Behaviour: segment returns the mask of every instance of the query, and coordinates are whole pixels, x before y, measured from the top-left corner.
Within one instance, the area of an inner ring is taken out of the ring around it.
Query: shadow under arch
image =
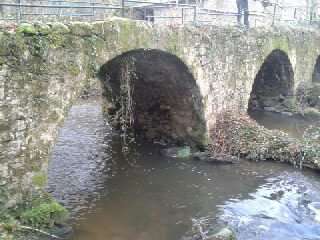
[[[102,82],[103,94],[107,101],[105,105],[105,110],[113,128],[124,130],[123,127],[128,127],[134,130],[135,137],[141,137],[150,141],[163,140],[169,143],[183,144],[187,143],[193,146],[200,146],[205,143],[206,129],[202,99],[199,88],[192,74],[184,63],[176,56],[162,50],[150,49],[136,49],[122,54],[112,59],[103,65],[99,72],[99,77]]]
[[[250,96],[248,107],[248,112],[259,110],[278,112],[285,111],[290,111],[293,103],[294,87],[294,74],[292,66],[288,56],[284,51],[277,49],[271,52],[267,57],[261,67],[255,78],[252,90]]]
[[[314,68],[312,75],[311,81],[304,81],[302,82],[297,86],[296,95],[298,106],[299,104],[300,111],[304,116],[308,116],[312,118],[316,117],[317,119],[319,114],[317,113],[320,109],[320,97],[319,99],[320,93],[320,56],[318,56],[315,63]]]
[[[320,56],[318,56],[318,57],[315,64],[313,73],[312,78],[312,82],[315,83],[320,83]]]

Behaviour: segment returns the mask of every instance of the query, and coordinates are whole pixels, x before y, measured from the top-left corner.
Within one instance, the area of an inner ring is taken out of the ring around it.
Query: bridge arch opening
[[[272,51],[267,57],[261,67],[255,78],[248,106],[248,112],[259,111],[281,112],[285,111],[289,111],[293,106],[294,78],[294,74],[292,66],[287,54],[283,51],[278,49]]]
[[[317,59],[315,64],[313,73],[312,78],[312,82],[315,83],[320,83],[320,55]]]
[[[319,100],[320,92],[320,56],[319,56],[316,61],[313,72],[311,81],[301,82],[297,88],[296,92],[297,100],[298,103],[300,108],[300,112],[304,115],[309,112],[313,115],[317,115],[316,112],[320,110],[320,98]]]
[[[198,145],[202,144],[206,131],[201,94],[198,86],[192,74],[182,60],[176,56],[161,50],[155,50],[137,49],[122,54],[105,63],[101,68],[99,74],[104,92],[103,94],[106,100],[105,109],[112,126],[126,132],[126,128],[131,129],[135,138],[144,139],[152,142],[161,140],[167,143]]]

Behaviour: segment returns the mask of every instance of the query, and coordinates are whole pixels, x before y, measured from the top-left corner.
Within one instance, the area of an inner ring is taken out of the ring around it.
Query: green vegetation
[[[68,216],[67,210],[47,194],[42,192],[43,193],[30,193],[23,196],[27,196],[20,202],[12,207],[8,207],[3,204],[0,210],[0,239],[8,240],[15,239],[22,232],[35,232],[45,234],[50,231],[51,228],[58,224],[63,224],[66,220]]]
[[[22,23],[24,24],[19,25],[17,29],[17,33],[23,33],[27,35],[33,35],[37,34],[37,30],[33,24],[26,23]]]
[[[319,169],[320,165],[320,127],[312,127],[306,131],[304,137],[300,140],[292,138],[285,133],[277,130],[269,130],[259,125],[253,120],[246,115],[237,115],[230,112],[220,115],[216,126],[211,132],[212,145],[211,143],[212,151],[225,153],[241,157],[250,160],[258,161],[265,160],[272,160],[290,163],[299,168],[305,167]]]
[[[40,188],[44,188],[47,182],[47,177],[45,173],[41,172],[39,172],[39,173],[33,176],[32,181],[32,182],[35,186]]]
[[[61,206],[61,205],[54,201],[49,202],[41,203],[40,204],[40,205],[32,207],[31,209],[28,209],[21,214],[21,222],[28,225],[38,227],[36,228],[48,227],[52,227],[56,223],[62,223],[65,219],[67,215],[65,208]]]
[[[288,55],[289,49],[289,40],[285,37],[281,36],[281,37],[274,38],[272,42],[272,49],[279,49],[287,53]]]

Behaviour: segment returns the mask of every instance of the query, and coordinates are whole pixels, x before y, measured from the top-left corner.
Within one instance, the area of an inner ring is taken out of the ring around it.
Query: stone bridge
[[[278,103],[289,108],[296,103],[295,94],[299,87],[320,81],[320,61],[316,65],[320,50],[320,35],[314,31],[299,29],[253,29],[246,31],[236,28],[212,26],[167,26],[149,25],[143,22],[118,19],[111,19],[105,22],[81,23],[36,25],[24,24],[17,27],[3,25],[0,29],[0,175],[1,185],[7,185],[14,190],[18,187],[25,188],[34,185],[42,186],[45,182],[49,156],[59,128],[68,110],[83,91],[87,91],[100,82],[106,99],[105,108],[113,120],[129,119],[137,131],[143,132],[151,138],[163,135],[178,142],[184,141],[195,145],[207,144],[209,130],[215,124],[216,116],[225,111],[246,112],[249,107],[275,108]],[[125,108],[121,107],[121,103],[125,103]]]

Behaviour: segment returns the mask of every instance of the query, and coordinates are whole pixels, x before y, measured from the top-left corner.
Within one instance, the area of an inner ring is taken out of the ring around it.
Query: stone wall
[[[50,151],[57,135],[58,128],[63,122],[66,113],[80,93],[94,81],[98,81],[96,75],[102,66],[110,60],[119,55],[135,49],[157,49],[175,56],[185,64],[194,78],[201,97],[204,111],[205,127],[208,131],[215,124],[216,116],[227,109],[243,112],[247,110],[251,91],[255,77],[267,56],[276,48],[288,55],[294,74],[294,90],[302,82],[311,82],[315,64],[320,51],[320,35],[316,32],[299,29],[254,29],[243,31],[237,28],[223,27],[168,26],[150,25],[144,22],[119,19],[111,19],[104,22],[96,22],[91,24],[83,23],[36,25],[23,24],[15,28],[2,26],[0,32],[0,176],[2,185],[8,185],[11,189],[28,188],[33,185],[42,186],[46,178],[46,172]],[[204,135],[203,144],[207,141]]]

